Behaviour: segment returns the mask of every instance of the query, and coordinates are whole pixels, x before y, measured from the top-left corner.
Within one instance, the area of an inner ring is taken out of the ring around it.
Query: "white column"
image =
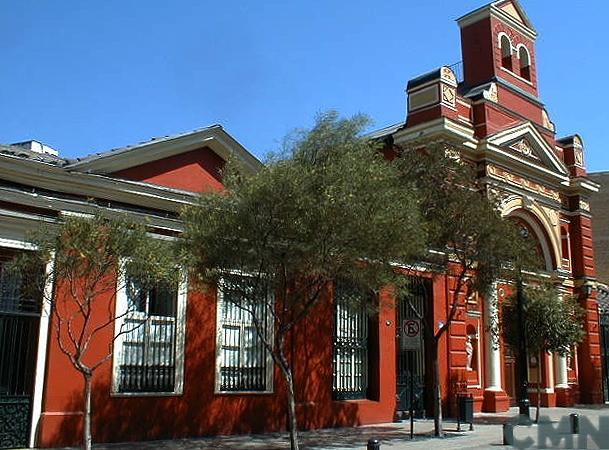
[[[502,391],[501,384],[501,361],[498,337],[492,329],[498,326],[497,288],[497,282],[493,283],[485,301],[484,306],[485,321],[486,325],[485,341],[487,361],[485,373],[486,387],[486,391]]]
[[[53,252],[45,269],[46,273],[46,282],[43,293],[38,342],[34,389],[32,403],[32,419],[29,443],[29,447],[34,447],[36,443],[36,436],[42,414],[42,406],[45,376],[46,359],[47,353],[48,340],[50,332],[50,325],[54,283],[53,274],[55,255]]]
[[[554,355],[549,351],[545,357],[545,361],[547,369],[548,376],[547,377],[547,381],[546,392],[550,393],[554,392],[555,382],[555,376],[553,368]]]
[[[558,388],[569,388],[568,381],[567,363],[566,356],[562,356],[558,354],[554,354],[554,360],[555,378],[556,382],[555,387]]]

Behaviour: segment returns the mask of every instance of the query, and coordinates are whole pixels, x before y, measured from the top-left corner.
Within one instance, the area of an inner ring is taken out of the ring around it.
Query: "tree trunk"
[[[433,360],[432,371],[432,375],[434,395],[433,397],[434,401],[434,436],[439,437],[443,436],[442,400],[441,390],[440,375],[438,356],[439,352],[438,350],[439,340],[435,338],[432,341],[432,356]]]
[[[541,399],[541,352],[538,352],[537,376],[537,389],[536,410],[536,414],[535,423],[539,422]]]
[[[92,374],[88,373],[83,373],[85,383],[84,400],[84,414],[83,437],[84,450],[91,450],[92,446],[91,425],[91,402],[92,380]]]
[[[299,450],[299,445],[297,431],[297,423],[295,401],[294,389],[293,384],[293,378],[290,370],[288,367],[288,371],[286,374],[286,381],[288,388],[287,396],[288,410],[288,416],[290,436],[290,442],[291,450]]]
[[[297,428],[296,405],[294,390],[293,375],[287,359],[285,356],[283,347],[284,341],[283,339],[279,339],[279,349],[278,362],[285,381],[287,386],[287,396],[288,418],[288,427],[290,435],[290,446],[291,450],[299,450],[299,446]]]

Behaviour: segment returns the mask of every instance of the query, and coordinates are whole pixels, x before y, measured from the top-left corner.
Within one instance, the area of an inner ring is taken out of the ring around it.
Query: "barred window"
[[[229,275],[221,280],[218,287],[218,330],[216,392],[250,392],[255,391],[272,392],[272,359],[257,331],[254,317],[258,320],[260,332],[271,341],[272,325],[270,310],[274,303],[273,295],[266,286],[256,286],[256,279],[247,276]]]
[[[157,285],[151,288],[142,288],[135,280],[129,280],[122,294],[122,307],[123,315],[119,321],[117,345],[118,350],[115,354],[115,392],[122,393],[180,393],[182,389],[184,317],[183,311],[185,304],[185,287],[181,286],[178,293],[178,286]]]
[[[41,310],[41,303],[42,292],[36,290],[36,279],[39,274],[28,274],[32,277],[24,276],[10,267],[11,257],[0,255],[0,312],[39,315]]]
[[[335,290],[335,317],[333,347],[333,397],[338,400],[366,398],[368,386],[368,318],[366,307],[366,296],[361,290],[354,286],[345,282],[337,282]]]

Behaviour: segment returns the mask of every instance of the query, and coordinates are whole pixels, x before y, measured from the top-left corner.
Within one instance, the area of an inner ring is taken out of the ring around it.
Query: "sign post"
[[[421,349],[421,321],[418,319],[406,319],[402,321],[401,346],[402,350],[409,350],[409,369],[410,381],[409,385],[410,391],[410,405],[409,409],[410,423],[410,439],[413,439],[414,431],[414,369],[414,352]]]

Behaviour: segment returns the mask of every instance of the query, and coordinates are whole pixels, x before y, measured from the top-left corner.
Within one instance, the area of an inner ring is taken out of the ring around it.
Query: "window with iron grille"
[[[130,279],[125,288],[117,298],[117,304],[122,303],[121,308],[123,314],[117,324],[119,337],[115,345],[118,350],[115,354],[115,393],[182,393],[184,312],[186,297],[185,287],[159,285],[149,288],[143,288]]]
[[[23,279],[22,274],[18,273],[10,267],[11,259],[0,254],[0,312],[11,313],[40,315],[42,292],[36,292],[35,286],[32,286],[31,280]],[[29,289],[21,289],[30,281]]]
[[[270,309],[274,303],[274,297],[266,285],[255,285],[259,281],[252,277],[231,274],[221,280],[218,287],[218,330],[216,392],[272,392],[272,360],[260,337],[259,332],[271,342],[272,324]],[[256,320],[259,328],[257,331]]]
[[[335,399],[341,400],[366,398],[368,386],[368,318],[366,306],[366,295],[358,288],[346,282],[336,282],[335,293],[335,315],[333,345],[333,394]]]

